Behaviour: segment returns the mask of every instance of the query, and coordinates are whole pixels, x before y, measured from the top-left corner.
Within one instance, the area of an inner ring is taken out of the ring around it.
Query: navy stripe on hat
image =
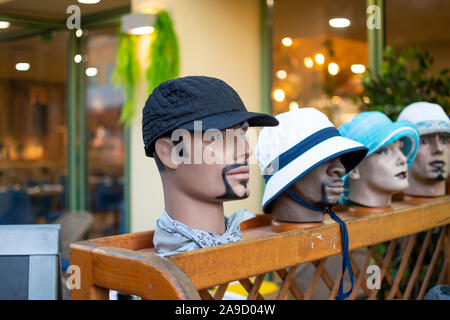
[[[283,153],[278,157],[274,160],[271,163],[264,171],[263,176],[266,182],[270,179],[274,173],[280,170],[307,151],[318,144],[332,137],[340,135],[337,129],[333,127],[328,127],[318,131],[307,138],[301,141]]]

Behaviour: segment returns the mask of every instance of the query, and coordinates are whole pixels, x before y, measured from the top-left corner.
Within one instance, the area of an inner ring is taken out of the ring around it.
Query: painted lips
[[[237,168],[227,172],[226,175],[226,176],[231,177],[235,179],[242,180],[249,180],[249,167],[247,166],[241,166]]]
[[[338,180],[333,182],[327,183],[326,182],[325,187],[329,189],[330,189],[333,193],[340,194],[344,191],[343,185],[344,187],[344,183],[342,180]]]
[[[407,172],[405,171],[403,171],[394,176],[397,178],[400,179],[406,179],[407,177]]]
[[[445,166],[445,162],[444,161],[436,160],[438,161],[434,161],[429,163],[431,167],[435,168],[436,169],[440,169],[444,167]]]

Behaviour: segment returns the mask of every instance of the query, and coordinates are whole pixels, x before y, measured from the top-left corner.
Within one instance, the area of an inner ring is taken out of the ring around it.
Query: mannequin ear
[[[172,150],[174,146],[172,142],[169,138],[159,138],[155,143],[155,151],[159,159],[165,167],[172,169],[176,169],[178,168],[178,164],[172,159]]]
[[[358,168],[357,167],[353,169],[349,172],[348,177],[353,180],[357,180],[360,179],[360,173]]]

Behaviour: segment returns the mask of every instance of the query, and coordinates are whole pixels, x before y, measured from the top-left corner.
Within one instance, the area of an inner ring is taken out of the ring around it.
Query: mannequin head
[[[143,108],[142,130],[146,156],[155,158],[161,177],[164,191],[165,210],[172,219],[180,222],[191,228],[222,235],[225,228],[223,209],[223,201],[244,199],[249,196],[248,184],[249,176],[248,158],[252,152],[246,140],[245,135],[249,126],[275,126],[279,123],[274,117],[264,114],[248,112],[236,91],[220,79],[201,76],[189,76],[164,82],[154,89]]]
[[[311,204],[318,207],[331,207],[339,203],[340,196],[343,191],[343,183],[342,178],[345,174],[346,170],[339,157],[337,157],[320,165],[295,182],[289,189],[302,198],[302,199]]]
[[[446,185],[445,181],[448,176],[448,169],[450,153],[449,139],[450,133],[450,122],[447,116],[443,110],[439,105],[425,102],[418,102],[408,106],[399,114],[399,119],[405,119],[414,122],[418,128],[420,135],[420,146],[416,157],[409,170],[409,187],[404,191],[405,195],[424,197],[433,197],[445,195],[446,190]]]
[[[401,121],[393,122],[383,113],[377,111],[361,112],[349,122],[342,125],[339,129],[342,135],[360,142],[368,147],[369,151],[364,160],[345,177],[345,190],[341,198],[342,203],[346,205],[356,204],[368,207],[383,207],[390,206],[393,193],[405,190],[408,186],[407,171],[417,152],[419,141],[419,135],[416,127],[408,121]]]
[[[347,179],[349,188],[348,199],[355,203],[370,207],[390,206],[392,194],[401,191],[408,187],[407,172],[407,160],[403,152],[404,141],[397,140],[367,157],[355,168],[349,174]]]
[[[448,176],[448,166],[450,150],[448,133],[435,133],[421,136],[421,142],[417,156],[409,171],[410,188],[404,191],[406,194],[422,196],[441,196],[445,194],[445,181]]]
[[[178,191],[190,197],[209,202],[220,202],[247,198],[250,194],[248,187],[249,174],[248,159],[252,151],[245,137],[249,124],[245,122],[226,130],[218,131],[209,139],[205,135],[183,130],[180,138],[166,137],[160,138],[156,141],[154,158],[157,162],[163,184],[164,190]],[[201,161],[194,161],[195,148],[200,148],[202,157]],[[235,135],[235,143],[227,143],[229,135]]]
[[[339,203],[340,196],[344,190],[342,178],[345,174],[346,170],[340,158],[336,157],[318,166],[298,180],[293,185],[289,187],[289,190],[308,203],[316,207],[332,207]],[[323,221],[324,216],[322,212],[314,211],[300,205],[296,202],[285,192],[274,200],[272,207],[273,218],[278,221],[295,222],[314,222]]]
[[[340,136],[337,130],[324,114],[313,108],[303,108],[298,110],[283,113],[276,116],[280,123],[278,128],[264,128],[260,133],[257,146],[257,158],[266,180],[266,186],[263,198],[263,212],[268,213],[273,213],[273,220],[289,222],[323,222],[324,214],[320,209],[338,204],[340,195],[343,191],[343,184],[342,177],[362,160],[367,152],[367,148],[357,142]]]

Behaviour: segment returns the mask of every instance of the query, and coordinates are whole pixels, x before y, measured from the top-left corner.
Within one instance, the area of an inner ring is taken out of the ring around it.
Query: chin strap
[[[345,222],[340,219],[329,207],[324,207],[322,208],[314,206],[308,203],[289,190],[286,191],[292,199],[301,205],[311,210],[316,211],[320,211],[326,213],[328,213],[331,218],[339,224],[341,232],[341,240],[343,260],[342,272],[342,276],[339,284],[338,295],[334,298],[337,300],[341,300],[346,298],[350,295],[353,290],[354,282],[354,277],[350,260],[349,255],[348,248],[349,244],[348,231]],[[343,281],[346,269],[348,269],[348,273],[351,281],[351,288],[348,292],[344,293],[343,290]]]

